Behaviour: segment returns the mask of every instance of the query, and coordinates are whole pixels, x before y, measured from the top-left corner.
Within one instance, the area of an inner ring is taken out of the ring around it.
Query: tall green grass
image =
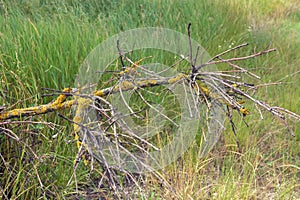
[[[250,48],[244,50],[238,54],[248,54],[265,48],[272,42],[271,46],[279,49],[276,54],[240,63],[243,67],[252,70],[262,77],[261,83],[282,80],[282,85],[264,87],[261,92],[257,92],[254,96],[264,99],[271,104],[282,106],[300,114],[300,104],[299,73],[300,47],[299,9],[295,8],[297,2],[288,4],[273,4],[268,1],[256,1],[259,5],[245,1],[171,1],[105,1],[78,1],[0,1],[0,72],[1,76],[0,105],[10,106],[17,102],[16,107],[24,107],[49,102],[52,98],[42,98],[43,88],[49,88],[60,90],[66,87],[72,87],[78,70],[88,53],[102,41],[110,36],[125,30],[143,27],[164,27],[186,33],[187,23],[192,22],[192,38],[197,41],[213,55],[242,42],[250,42]],[[207,158],[199,159],[199,150],[196,143],[181,159],[165,170],[167,180],[171,180],[175,193],[161,187],[154,177],[148,176],[149,185],[145,186],[149,192],[149,199],[162,198],[191,199],[267,199],[271,198],[282,199],[299,198],[300,135],[299,124],[292,124],[291,128],[297,136],[293,138],[282,123],[266,113],[262,121],[254,106],[247,104],[253,113],[245,119],[250,127],[246,127],[241,118],[235,115],[234,119],[238,128],[238,138],[243,149],[239,153],[229,127],[225,132],[216,148]],[[32,120],[52,122],[58,125],[22,125],[13,129],[22,142],[14,141],[1,132],[0,137],[1,160],[0,171],[0,196],[13,199],[62,198],[71,198],[77,195],[82,197],[94,194],[99,196],[103,193],[97,189],[97,182],[101,172],[97,169],[92,172],[81,163],[76,172],[80,192],[76,194],[76,184],[73,177],[73,163],[77,150],[71,134],[73,126],[55,114],[39,117],[33,117]],[[36,159],[31,152],[29,147],[36,153],[40,160]],[[71,116],[67,110],[64,115]]]

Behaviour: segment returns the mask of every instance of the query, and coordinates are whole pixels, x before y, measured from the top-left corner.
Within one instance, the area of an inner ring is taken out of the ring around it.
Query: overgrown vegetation
[[[270,103],[284,107],[300,114],[299,64],[300,50],[299,6],[296,1],[291,1],[287,4],[261,1],[257,4],[246,1],[232,1],[225,3],[221,1],[134,1],[66,1],[2,1],[0,11],[0,43],[1,47],[0,58],[1,71],[0,104],[8,109],[12,107],[26,107],[51,101],[53,97],[43,97],[44,88],[51,88],[59,91],[65,87],[73,86],[77,71],[85,57],[95,46],[106,38],[121,31],[139,27],[158,26],[172,29],[185,33],[188,21],[193,24],[192,38],[197,40],[212,56],[240,43],[247,42],[252,46],[240,54],[248,54],[270,46],[277,48],[279,53],[240,63],[245,68],[256,73],[262,77],[261,83],[277,82],[276,85],[265,85],[256,96]],[[241,146],[239,151],[229,125],[216,147],[206,158],[199,159],[198,140],[182,158],[164,170],[166,180],[170,180],[173,191],[161,186],[156,177],[149,176],[144,179],[146,195],[148,199],[261,199],[297,199],[300,195],[300,148],[299,143],[300,137],[299,124],[290,123],[289,127],[265,112],[263,120],[257,108],[249,106],[251,113],[245,120],[249,124],[248,128],[237,114],[233,116],[237,129],[237,136]],[[13,128],[15,135],[5,135],[2,130],[0,137],[1,161],[0,171],[1,175],[0,189],[2,198],[20,199],[55,198],[72,198],[77,197],[100,198],[109,193],[107,188],[97,188],[102,171],[95,167],[93,171],[80,162],[76,170],[76,179],[74,178],[73,161],[78,151],[72,135],[72,125],[55,114],[44,115],[31,118],[38,124],[28,124],[21,119],[8,127],[4,123],[0,129]],[[68,110],[61,113],[69,117]]]

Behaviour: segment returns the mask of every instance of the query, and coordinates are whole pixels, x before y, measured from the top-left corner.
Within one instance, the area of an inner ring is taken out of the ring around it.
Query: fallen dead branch
[[[197,56],[193,58],[192,47],[188,59],[191,68],[189,73],[179,73],[173,76],[167,77],[162,77],[157,74],[153,74],[154,77],[148,78],[140,78],[135,74],[138,74],[137,69],[146,71],[149,74],[153,73],[139,64],[141,61],[134,62],[118,47],[121,63],[121,69],[114,78],[115,85],[98,89],[91,94],[83,94],[77,92],[84,88],[65,88],[55,100],[47,104],[26,108],[21,108],[8,110],[4,107],[0,107],[0,126],[13,124],[12,118],[21,118],[49,113],[69,109],[75,106],[75,113],[73,119],[69,119],[63,116],[62,117],[72,123],[77,144],[79,151],[76,161],[80,160],[81,153],[82,149],[88,149],[91,155],[102,162],[105,169],[104,175],[119,198],[121,197],[117,170],[128,175],[129,179],[138,186],[137,181],[132,174],[124,169],[120,168],[117,164],[112,166],[107,159],[106,154],[112,152],[102,152],[100,147],[89,147],[86,142],[87,138],[97,144],[100,137],[103,144],[110,142],[116,149],[124,151],[130,156],[132,160],[137,162],[140,160],[128,150],[128,146],[144,153],[147,154],[149,149],[157,149],[156,145],[135,134],[132,129],[109,101],[108,98],[116,94],[120,94],[125,104],[131,115],[141,119],[124,98],[123,93],[130,91],[134,91],[141,98],[144,103],[170,122],[176,125],[176,123],[157,108],[153,106],[146,100],[141,92],[149,88],[157,87],[165,85],[171,86],[177,84],[181,84],[185,85],[185,94],[189,89],[194,95],[193,104],[189,105],[189,109],[192,110],[200,104],[206,106],[208,111],[214,106],[218,105],[223,108],[229,119],[236,138],[236,132],[234,123],[232,119],[232,111],[235,110],[244,117],[250,114],[249,110],[243,105],[249,99],[259,110],[262,118],[261,109],[271,113],[275,116],[285,121],[290,118],[300,121],[300,115],[281,107],[270,105],[258,99],[254,98],[251,94],[247,93],[248,90],[256,90],[262,86],[239,81],[244,74],[256,79],[261,79],[258,75],[245,69],[233,62],[251,59],[274,52],[277,49],[268,49],[246,56],[224,59],[220,57],[249,45],[245,43],[232,48],[218,54],[199,66],[195,66]],[[84,113],[85,109],[93,109],[99,119],[98,121],[89,120],[87,124]],[[231,69],[220,71],[206,71],[205,68],[211,65],[218,65],[220,64],[227,64]],[[19,141],[18,136],[9,129],[0,127],[1,131],[14,140]],[[164,184],[169,185],[159,173],[155,173],[156,177],[161,180]],[[99,132],[92,131],[95,126],[101,127]],[[76,176],[76,169],[78,162],[75,162],[74,177]],[[131,64],[128,68],[125,65],[125,61]],[[189,24],[188,33],[190,39],[190,26]],[[176,62],[173,67],[181,62]],[[239,145],[238,140],[236,139],[238,147]],[[119,155],[112,155],[118,158]],[[240,75],[235,75],[237,71]],[[153,95],[153,92],[147,91]],[[94,151],[98,152],[97,156]]]

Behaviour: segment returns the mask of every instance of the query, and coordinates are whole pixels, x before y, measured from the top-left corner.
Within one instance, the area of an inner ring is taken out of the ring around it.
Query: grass
[[[16,107],[25,107],[51,101],[51,97],[41,98],[43,88],[62,89],[69,86],[73,87],[77,71],[84,59],[95,46],[108,37],[125,30],[141,27],[158,26],[172,29],[185,33],[188,21],[192,23],[192,38],[197,41],[213,55],[241,42],[250,42],[250,48],[243,51],[243,55],[262,49],[270,44],[279,50],[276,54],[241,63],[246,68],[251,68],[262,77],[261,83],[282,80],[285,84],[265,87],[254,95],[274,105],[279,105],[300,114],[300,101],[299,76],[300,46],[299,7],[296,0],[272,2],[267,0],[261,1],[198,1],[126,1],[58,1],[0,1],[0,71],[1,75],[0,104],[8,106],[17,103]],[[161,186],[154,176],[147,177],[146,191],[149,191],[149,199],[300,199],[299,172],[300,148],[300,124],[291,122],[291,128],[296,136],[292,137],[283,124],[266,113],[263,120],[259,119],[259,114],[253,106],[247,104],[253,113],[245,119],[250,127],[246,127],[238,116],[234,116],[238,131],[238,137],[243,151],[238,152],[233,136],[229,128],[225,131],[215,149],[205,158],[199,159],[198,140],[182,158],[164,170],[165,176],[170,182],[175,192]],[[74,160],[77,151],[72,134],[72,125],[54,114],[36,117],[30,120],[50,122],[44,125],[29,125],[23,123],[19,126],[11,127],[20,139],[19,143],[1,132],[0,137],[1,160],[0,171],[0,196],[15,199],[65,199],[72,198],[76,195],[80,197],[102,195],[97,186],[97,178],[102,173],[97,169],[91,172],[89,168],[80,163],[76,174],[79,190],[76,194],[76,183],[72,177]],[[69,111],[63,111],[64,115],[71,116]],[[32,151],[40,158],[36,159]]]

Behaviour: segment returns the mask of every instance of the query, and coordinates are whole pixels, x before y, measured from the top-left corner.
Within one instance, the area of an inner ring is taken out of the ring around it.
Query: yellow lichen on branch
[[[17,117],[32,116],[65,109],[71,108],[73,104],[78,104],[79,107],[85,105],[84,101],[91,101],[86,98],[76,98],[73,100],[66,101],[67,97],[74,95],[73,92],[74,89],[69,88],[65,88],[56,100],[51,103],[43,105],[27,108],[20,109],[16,109],[9,111],[2,111],[0,114],[0,119],[1,121]],[[124,91],[135,90],[141,88],[154,87],[154,86],[174,84],[182,80],[186,80],[189,78],[187,74],[180,73],[176,75],[171,77],[160,78],[144,79],[130,81],[126,80],[119,83],[114,86],[99,90],[96,90],[93,95],[95,96],[104,97],[121,91],[126,92]],[[213,93],[205,86],[197,81],[196,83],[198,87],[207,97],[217,99],[222,103],[226,105],[230,105],[230,103],[225,101],[224,99],[220,98],[220,96]],[[246,110],[242,107],[238,107],[240,112],[245,115],[249,114],[248,110]],[[74,118],[75,120],[79,120],[79,118]]]
[[[81,131],[80,124],[82,124],[83,119],[82,118],[83,113],[88,106],[90,105],[91,101],[92,100],[80,97],[76,97],[75,100],[77,105],[74,118],[73,119],[74,124],[73,127],[75,136],[75,140],[77,143],[77,147],[80,148],[81,144],[80,140],[79,142],[79,137],[78,133]]]
[[[74,103],[74,100],[66,101],[65,102],[66,98],[70,95],[68,93],[72,92],[72,88],[65,88],[56,100],[48,104],[37,106],[26,108],[19,109],[15,109],[10,111],[5,111],[0,113],[0,119],[1,121],[17,117],[33,116],[36,115],[43,114],[54,111],[62,110],[66,109],[71,108]]]
[[[53,106],[58,105],[59,105],[65,101],[67,97],[68,96],[64,93],[71,93],[72,91],[72,89],[70,88],[66,88],[64,89],[63,89],[62,93],[63,91],[63,93],[59,95],[59,96],[52,104]]]
[[[83,98],[84,97],[75,96],[76,105],[77,105],[74,118],[73,119],[74,124],[73,125],[74,135],[74,139],[77,145],[77,147],[80,151],[80,149],[83,144],[80,140],[80,138],[79,134],[81,131],[81,125],[83,121],[83,118],[85,110],[88,108],[92,101],[91,99]],[[84,155],[82,157],[84,161],[85,166],[86,165],[88,164],[88,160],[86,159]],[[75,165],[77,160],[78,160],[78,157],[77,157],[74,162]]]
[[[56,100],[48,104],[26,108],[16,109],[9,111],[4,111],[0,113],[0,119],[1,121],[13,118],[28,116],[32,116],[60,110],[71,108],[76,101],[72,100],[66,101],[67,97],[72,95],[73,88],[65,88]],[[130,82],[131,81],[124,81],[114,86],[100,90],[96,90],[93,95],[103,97],[115,93],[122,91],[126,91],[134,89],[139,88],[151,87],[160,85],[173,84],[188,76],[184,74],[178,74],[178,75],[171,77],[159,79],[148,79]]]
[[[134,81],[123,81],[118,84],[115,85],[104,89],[98,90],[97,89],[94,93],[95,96],[103,97],[112,94],[120,92],[120,90],[124,92],[127,91],[139,88],[143,88],[152,87],[160,85],[163,85],[174,84],[180,81],[188,78],[188,75],[180,73],[178,75],[170,77],[162,78],[157,78],[140,80]]]
[[[16,109],[0,113],[0,119],[1,121],[13,118],[19,117],[32,116],[41,114],[45,114],[49,112],[67,109],[72,107],[73,103],[74,105],[74,100],[69,100],[69,101],[58,103],[54,103],[43,105],[28,108]]]
[[[244,114],[242,115],[245,116],[249,114],[249,113],[248,109],[243,107],[241,108],[240,109],[240,113]]]

